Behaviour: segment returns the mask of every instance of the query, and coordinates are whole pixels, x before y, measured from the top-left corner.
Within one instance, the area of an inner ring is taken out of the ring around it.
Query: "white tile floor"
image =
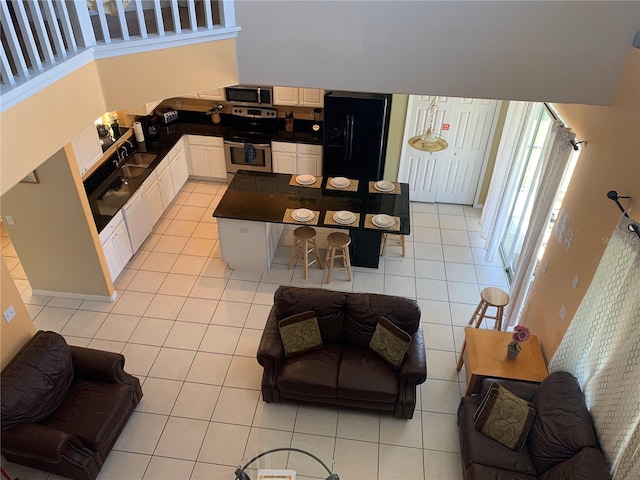
[[[301,267],[287,271],[289,246],[279,246],[271,273],[230,271],[220,257],[216,223],[210,214],[224,192],[225,184],[189,181],[115,284],[120,297],[114,304],[34,296],[6,232],[2,231],[2,253],[37,328],[61,332],[70,344],[121,352],[126,356],[126,371],[139,377],[143,385],[144,397],[115,446],[101,472],[99,480],[232,479],[235,466],[252,455],[275,446],[303,446],[331,463],[342,480],[460,480],[462,476],[455,411],[464,386],[455,368],[464,328],[478,302],[480,290],[486,286],[508,286],[500,264],[486,264],[478,231],[479,210],[456,205],[412,204],[412,235],[408,237],[406,258],[399,256],[399,247],[390,247],[378,269],[354,268],[353,282],[346,282],[345,271],[335,272],[330,286],[322,283],[327,271],[311,267],[308,281],[303,280]],[[414,418],[408,421],[371,413],[284,404],[264,404],[260,396],[261,369],[254,357],[275,289],[282,284],[393,294],[416,298],[421,307],[427,358],[428,380],[422,385]],[[319,466],[304,456],[278,453],[267,457],[261,466],[296,468],[300,480],[326,477]],[[60,477],[2,462],[10,476],[36,480],[54,480]]]

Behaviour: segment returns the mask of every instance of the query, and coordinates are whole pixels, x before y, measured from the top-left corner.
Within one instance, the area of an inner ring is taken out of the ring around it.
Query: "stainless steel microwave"
[[[266,86],[253,86],[237,85],[239,86],[226,87],[225,90],[226,102],[230,104],[252,106],[271,106],[273,103],[273,91],[272,87]]]

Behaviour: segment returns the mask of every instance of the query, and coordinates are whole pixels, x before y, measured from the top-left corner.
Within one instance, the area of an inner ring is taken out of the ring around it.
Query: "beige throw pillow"
[[[297,355],[322,348],[323,344],[315,312],[308,311],[285,318],[279,322],[280,335],[284,346],[286,356],[289,357]]]
[[[377,354],[394,368],[399,368],[404,358],[412,337],[383,316],[382,315],[379,319],[369,345],[369,349]]]
[[[535,418],[535,411],[532,404],[514,394],[497,383],[492,383],[487,393],[474,414],[474,427],[484,434],[513,450],[520,450],[524,445]]]

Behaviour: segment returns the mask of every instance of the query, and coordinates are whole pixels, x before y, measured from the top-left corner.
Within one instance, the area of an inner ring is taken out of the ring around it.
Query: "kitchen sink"
[[[137,152],[132,154],[126,158],[125,166],[129,165],[130,166],[136,166],[147,167],[157,158],[157,154],[142,152]]]
[[[147,165],[135,165],[125,164],[121,169],[122,175],[127,178],[132,178],[137,177],[143,174],[147,168]]]

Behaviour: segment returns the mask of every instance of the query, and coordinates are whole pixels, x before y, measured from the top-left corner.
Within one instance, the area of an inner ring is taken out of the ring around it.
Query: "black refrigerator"
[[[383,175],[391,102],[391,95],[383,94],[337,91],[330,91],[325,94],[324,103],[323,173],[324,177],[333,176],[341,176],[362,180],[381,180]]]

